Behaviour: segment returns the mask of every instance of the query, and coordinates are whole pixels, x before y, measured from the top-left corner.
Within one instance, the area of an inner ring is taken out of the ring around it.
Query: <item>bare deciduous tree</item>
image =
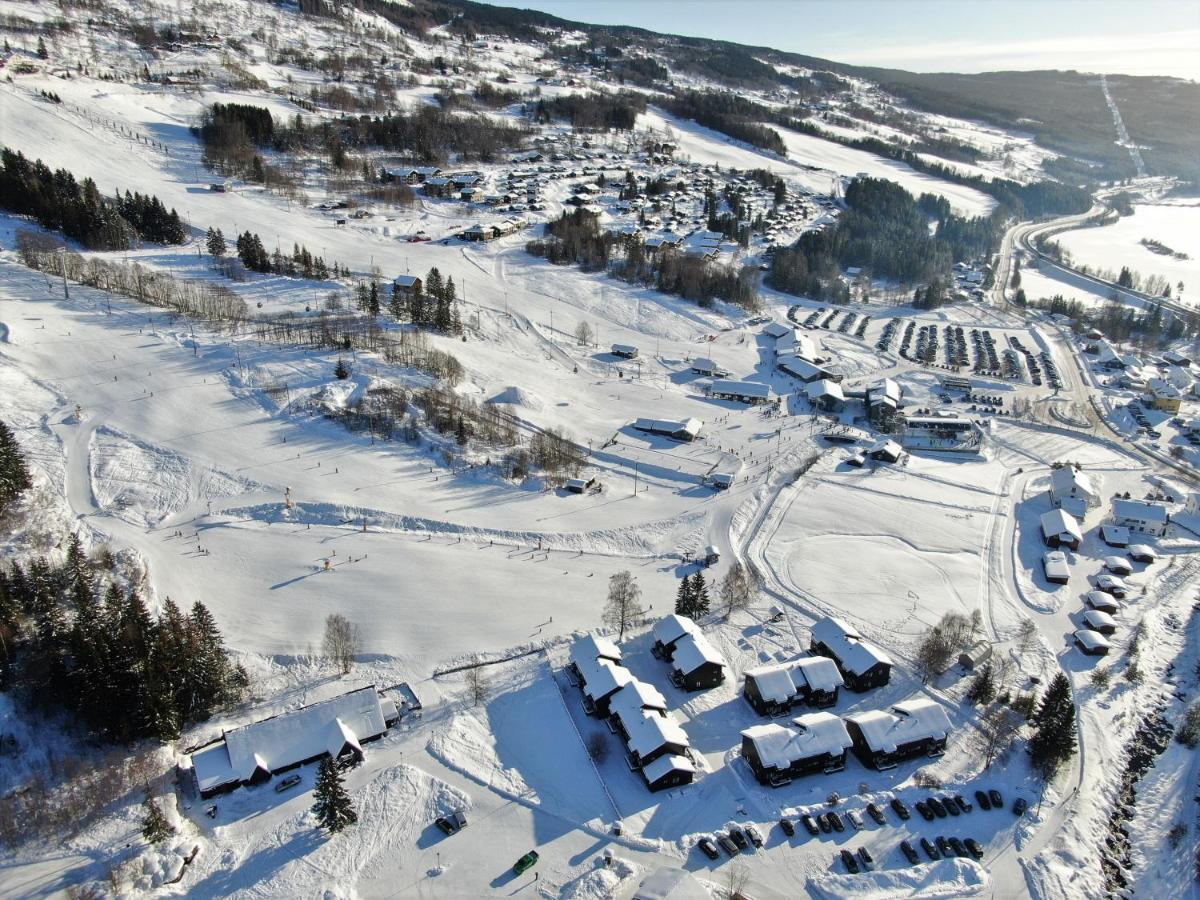
[[[754,577],[741,562],[735,561],[721,582],[719,590],[721,602],[727,619],[735,610],[747,608],[750,604],[757,587]]]
[[[350,673],[355,657],[361,650],[361,638],[359,628],[340,614],[331,614],[326,618],[323,645],[324,656],[339,667],[343,675]]]
[[[608,740],[603,732],[596,731],[590,734],[586,743],[588,753],[593,760],[598,763],[602,762],[608,757],[609,744]]]
[[[472,700],[472,705],[477,706],[486,700],[489,692],[489,684],[482,666],[476,666],[466,671],[466,682],[468,693]]]
[[[594,339],[594,333],[592,328],[587,321],[580,321],[576,327],[574,333],[575,340],[581,346],[590,345]]]
[[[749,872],[745,866],[735,863],[727,869],[725,879],[721,889],[721,897],[725,900],[739,900],[744,897],[744,891],[749,881]]]
[[[985,768],[989,768],[997,754],[1005,750],[1017,734],[1023,721],[1022,717],[1017,711],[1002,703],[996,702],[987,707],[979,716],[978,723],[985,742]]]
[[[640,606],[641,591],[631,573],[627,570],[616,573],[610,577],[607,602],[603,615],[605,625],[618,630],[618,640],[622,640],[626,631],[640,621],[645,616],[645,610]]]

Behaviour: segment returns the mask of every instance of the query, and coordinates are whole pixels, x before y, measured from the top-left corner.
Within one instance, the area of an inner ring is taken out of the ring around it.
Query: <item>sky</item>
[[[659,32],[713,38],[802,53],[847,63],[924,71],[977,72],[1004,69],[1075,69],[1079,71],[1174,76],[1200,81],[1200,0],[882,0],[488,0],[497,5],[536,9],[575,21],[638,26]]]

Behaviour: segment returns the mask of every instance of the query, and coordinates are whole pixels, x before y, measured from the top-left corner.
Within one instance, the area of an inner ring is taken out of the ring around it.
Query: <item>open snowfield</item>
[[[1134,205],[1134,215],[1123,217],[1110,225],[1064,232],[1054,237],[1077,263],[1086,264],[1094,270],[1119,271],[1124,265],[1145,277],[1159,275],[1167,278],[1175,296],[1177,282],[1184,282],[1183,298],[1187,299],[1200,289],[1200,205],[1191,202]],[[1139,242],[1144,239],[1156,241],[1176,252],[1186,254],[1190,259],[1182,260],[1153,252]]]

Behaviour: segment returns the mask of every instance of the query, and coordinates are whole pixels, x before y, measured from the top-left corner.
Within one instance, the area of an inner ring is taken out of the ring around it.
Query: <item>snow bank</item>
[[[542,410],[545,405],[544,401],[533,392],[517,386],[509,386],[488,400],[488,404],[504,404],[521,407],[537,411]]]
[[[897,900],[901,898],[963,897],[979,894],[988,886],[989,878],[982,866],[972,860],[953,858],[902,869],[869,872],[857,875],[824,875],[817,879],[809,879],[807,886],[813,897],[821,898],[853,898],[857,900]]]

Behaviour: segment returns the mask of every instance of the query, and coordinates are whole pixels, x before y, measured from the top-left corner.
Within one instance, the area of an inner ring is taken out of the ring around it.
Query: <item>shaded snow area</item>
[[[906,870],[869,872],[856,875],[831,875],[810,881],[808,887],[813,896],[830,900],[901,900],[905,898],[965,897],[981,894],[989,887],[989,879],[983,867],[971,860],[956,858],[916,866]]]

